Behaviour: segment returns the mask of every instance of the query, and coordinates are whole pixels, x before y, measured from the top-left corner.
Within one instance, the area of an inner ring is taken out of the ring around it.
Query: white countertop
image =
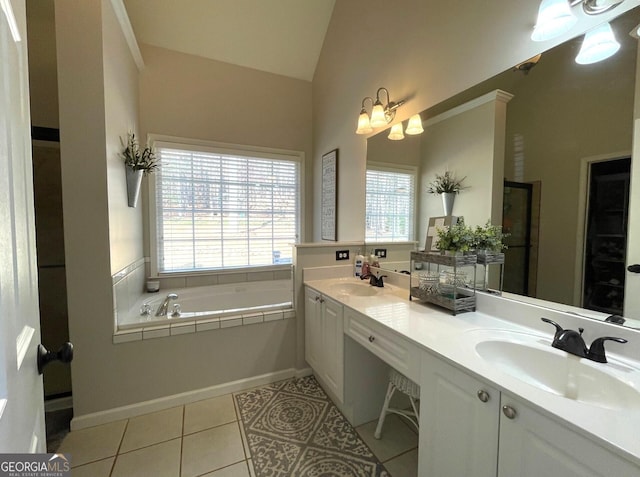
[[[640,397],[626,409],[610,409],[569,399],[538,388],[497,369],[478,354],[475,349],[475,344],[484,339],[499,338],[506,331],[534,335],[537,343],[548,345],[551,352],[567,354],[550,347],[553,336],[552,328],[546,333],[479,312],[466,312],[453,316],[451,312],[437,306],[408,300],[408,291],[389,285],[377,290],[375,296],[357,296],[340,293],[336,284],[349,283],[368,285],[356,278],[342,278],[321,280],[305,280],[304,284],[383,325],[427,351],[473,374],[496,387],[535,406],[538,410],[557,420],[562,420],[572,429],[598,441],[604,446],[640,466]],[[595,366],[612,374],[640,392],[640,371],[628,372],[628,366],[640,370],[639,363],[607,351],[607,356],[610,362],[603,364],[582,359],[589,366]],[[568,359],[581,359],[568,354]]]

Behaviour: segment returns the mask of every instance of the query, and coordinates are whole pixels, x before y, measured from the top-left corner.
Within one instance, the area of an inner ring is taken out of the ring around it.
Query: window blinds
[[[156,151],[161,167],[156,175],[157,243],[160,272],[236,267],[260,266],[292,262],[291,244],[296,241],[298,228],[299,166],[297,161],[255,157],[159,147]]]
[[[377,169],[367,169],[366,176],[366,227],[365,240],[373,242],[390,242],[414,240],[415,173]]]

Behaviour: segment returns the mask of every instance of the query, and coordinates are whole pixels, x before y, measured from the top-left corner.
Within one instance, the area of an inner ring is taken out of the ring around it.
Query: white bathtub
[[[253,313],[261,313],[266,314],[283,310],[289,310],[293,308],[293,280],[274,280],[270,281],[249,282],[234,284],[175,289],[164,289],[157,293],[145,293],[124,316],[118,316],[118,330],[153,326],[178,322],[206,320],[213,318],[241,317]],[[178,294],[178,299],[170,301],[167,316],[155,317],[156,311],[165,298],[170,293]],[[151,313],[147,315],[141,315],[141,309],[146,304],[150,305]],[[176,303],[180,308],[180,316],[172,316]]]

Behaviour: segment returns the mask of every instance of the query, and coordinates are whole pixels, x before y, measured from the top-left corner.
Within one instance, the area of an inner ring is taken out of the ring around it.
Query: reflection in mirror
[[[403,141],[388,141],[386,131],[368,139],[367,163],[389,163],[418,167],[416,225],[415,238],[423,248],[428,218],[443,213],[438,197],[426,194],[426,186],[436,175],[448,170],[467,177],[468,188],[456,197],[453,215],[463,216],[469,225],[483,224],[489,218],[510,233],[505,269],[505,290],[529,301],[543,300],[567,306],[553,306],[598,319],[623,314],[627,215],[633,128],[637,40],[628,34],[640,23],[640,8],[634,8],[611,23],[621,47],[616,55],[600,63],[581,65],[574,62],[582,41],[582,36],[543,53],[538,62],[527,71],[515,69],[504,72],[421,113],[426,131],[419,137],[408,137]],[[505,121],[501,116],[500,92],[495,101],[485,95],[500,90],[506,92]],[[627,319],[626,325],[640,327],[640,322]]]

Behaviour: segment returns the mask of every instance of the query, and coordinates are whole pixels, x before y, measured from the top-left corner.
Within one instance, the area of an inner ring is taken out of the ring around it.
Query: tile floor
[[[58,452],[72,454],[73,477],[165,477],[250,477],[255,475],[233,396],[230,394],[137,417],[90,428],[70,432],[58,448]],[[396,415],[389,415],[385,422],[382,439],[377,440],[372,436],[377,422],[371,422],[356,428],[360,435],[393,477],[406,477],[417,476],[417,432]]]

